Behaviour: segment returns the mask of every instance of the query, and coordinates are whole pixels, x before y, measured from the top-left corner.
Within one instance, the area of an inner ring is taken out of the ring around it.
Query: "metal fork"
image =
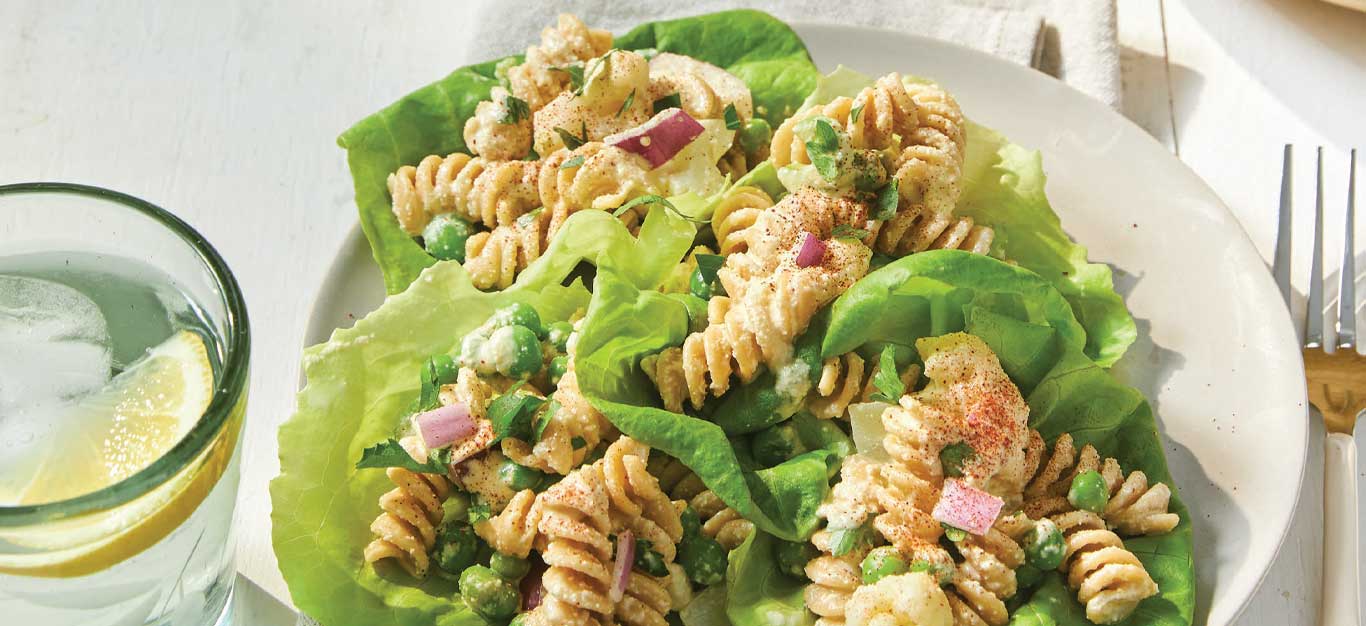
[[[1356,352],[1354,235],[1356,151],[1352,149],[1337,319],[1337,350],[1329,354],[1324,336],[1324,302],[1323,247],[1324,163],[1322,146],[1317,153],[1317,176],[1313,248],[1303,352],[1309,401],[1323,414],[1328,435],[1325,443],[1324,492],[1324,541],[1321,598],[1321,623],[1325,626],[1358,626],[1360,618],[1357,521],[1356,450],[1352,434],[1357,416],[1366,408],[1366,359]],[[1292,197],[1292,146],[1285,145],[1278,237],[1273,273],[1289,306]]]

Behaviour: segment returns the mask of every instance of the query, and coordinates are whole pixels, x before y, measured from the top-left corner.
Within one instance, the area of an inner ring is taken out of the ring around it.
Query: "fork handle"
[[[1357,519],[1358,513],[1358,501],[1356,481],[1356,447],[1352,435],[1340,433],[1328,433],[1325,446],[1324,521],[1324,546],[1322,580],[1322,626],[1359,626],[1360,620]]]

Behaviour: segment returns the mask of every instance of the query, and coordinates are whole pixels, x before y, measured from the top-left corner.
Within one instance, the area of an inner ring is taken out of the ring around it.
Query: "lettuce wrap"
[[[1066,298],[1086,333],[1085,353],[1103,367],[1112,367],[1137,337],[1136,325],[1119,295],[1114,290],[1111,268],[1103,264],[1088,262],[1086,248],[1075,242],[1065,233],[1045,194],[1046,176],[1043,169],[1041,153],[1012,143],[999,133],[968,120],[966,158],[962,179],[962,193],[955,211],[995,230],[991,255],[1010,260],[1047,279]],[[855,96],[862,88],[873,85],[872,78],[842,66],[822,79],[802,107],[826,103],[839,96]]]
[[[402,230],[392,212],[386,182],[388,175],[404,165],[415,164],[427,155],[469,151],[463,140],[463,127],[479,102],[489,99],[491,89],[501,83],[495,73],[500,64],[520,61],[520,57],[508,57],[461,68],[355,124],[338,138],[338,145],[346,150],[362,227],[384,278],[387,293],[400,293],[425,268],[437,262],[412,237]],[[765,118],[776,128],[814,87],[819,75],[799,37],[786,24],[760,11],[736,10],[680,19],[643,24],[615,40],[615,47],[631,50],[653,50],[687,55],[723,67],[745,81],[752,90],[757,115]]]
[[[296,412],[279,430],[281,474],[271,482],[273,541],[281,569],[296,606],[328,626],[383,624],[461,626],[483,624],[456,596],[453,582],[434,576],[418,583],[401,574],[392,577],[363,564],[362,550],[372,537],[368,526],[378,513],[377,498],[391,487],[383,471],[354,469],[362,450],[393,435],[418,392],[420,365],[432,355],[456,352],[463,335],[483,323],[494,310],[516,301],[532,305],[546,322],[566,319],[589,306],[590,294],[579,280],[563,286],[581,260],[618,270],[624,284],[651,287],[677,262],[693,240],[694,226],[658,205],[649,211],[638,238],[606,212],[580,212],[567,220],[561,235],[515,286],[501,292],[480,292],[459,264],[443,261],[425,270],[404,292],[393,296],[351,328],[336,330],[328,342],[306,349],[303,366],[307,384],[298,396]]]
[[[1060,292],[1035,273],[989,258],[954,250],[928,252],[906,257],[868,275],[832,304],[824,342],[833,354],[891,344],[911,346],[917,338],[962,330],[980,337],[996,352],[1006,372],[1020,388],[1030,407],[1030,422],[1048,441],[1069,432],[1079,447],[1090,442],[1104,455],[1116,457],[1127,471],[1143,470],[1151,481],[1167,483],[1173,493],[1171,509],[1182,517],[1179,526],[1169,534],[1125,539],[1125,546],[1137,555],[1160,588],[1160,594],[1143,602],[1124,625],[1186,626],[1192,622],[1194,605],[1193,547],[1190,520],[1168,470],[1152,410],[1140,392],[1121,383],[1084,352],[1085,336]],[[734,626],[759,625],[776,615],[782,624],[801,624],[802,598],[792,590],[799,582],[776,573],[760,576],[757,572],[775,570],[772,552],[749,547],[731,552],[731,576],[727,578],[727,615]],[[1088,626],[1083,609],[1058,573],[1053,572],[1013,614],[1012,624],[1034,626]],[[754,546],[772,540],[758,537]]]

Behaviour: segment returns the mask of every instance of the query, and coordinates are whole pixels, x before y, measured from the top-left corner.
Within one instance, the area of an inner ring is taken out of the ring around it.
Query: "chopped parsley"
[[[488,418],[493,424],[494,436],[490,445],[508,437],[529,441],[532,440],[534,418],[538,410],[547,402],[545,399],[517,391],[523,383],[519,383],[492,402],[487,409]]]
[[[941,448],[939,456],[945,475],[951,477],[963,477],[963,465],[975,458],[975,451],[970,444],[964,441],[960,441]]]
[[[685,214],[667,199],[662,196],[651,194],[646,194],[632,199],[617,208],[613,211],[613,216],[619,217],[628,211],[638,206],[652,204],[658,204],[678,216],[692,223],[701,224],[709,223],[708,220],[696,218]]]
[[[491,518],[492,514],[491,506],[478,493],[471,494],[470,502],[467,513],[469,523],[473,525]]]
[[[505,99],[503,114],[497,119],[498,123],[508,125],[516,124],[530,117],[530,112],[529,105],[524,101],[512,95],[508,95]]]
[[[838,178],[839,174],[838,162],[839,140],[838,134],[831,122],[828,118],[818,117],[812,119],[813,127],[812,138],[804,142],[809,156],[818,173],[827,181],[833,182]]]
[[[391,438],[385,441],[365,449],[356,465],[356,469],[395,467],[421,473],[445,474],[452,454],[449,448],[432,451],[426,464],[416,461],[396,439]]]
[[[550,421],[555,415],[561,407],[560,403],[552,398],[547,404],[544,411],[541,411],[535,415],[532,425],[532,436],[531,443],[539,443]]]
[[[893,178],[888,184],[878,191],[875,204],[875,209],[873,215],[873,219],[880,221],[886,221],[892,219],[896,215],[899,203],[899,181]]]
[[[839,239],[852,239],[857,241],[861,241],[869,235],[869,231],[852,227],[848,224],[842,223],[836,225],[832,232],[832,238]]]
[[[636,96],[636,89],[632,89],[616,113],[615,117],[619,118],[632,107]]]
[[[940,522],[945,532],[945,536],[951,541],[955,543],[963,541],[968,535],[967,531],[960,529],[948,524]]]
[[[741,122],[737,111],[735,105],[732,103],[726,106],[723,112],[723,116],[725,121],[725,125],[728,130],[739,130],[741,127]]]
[[[559,167],[559,169],[572,169],[581,166],[585,161],[585,155],[577,155],[570,158],[563,162]]]
[[[851,124],[857,124],[865,107],[862,102],[851,108],[849,118]]]
[[[570,80],[571,88],[576,94],[583,88],[585,72],[584,67],[579,65],[571,65],[567,66],[554,66],[549,68],[550,70],[567,74]]]
[[[717,274],[719,270],[724,264],[724,257],[718,255],[708,254],[695,254],[694,257],[697,263],[698,269],[705,283],[710,284],[717,279]]]
[[[873,382],[878,391],[869,398],[874,400],[892,403],[896,403],[905,392],[905,385],[898,374],[895,359],[895,347],[887,344],[880,353],[877,370],[874,375]]]
[[[583,437],[579,436],[575,436],[571,438],[571,445],[573,449],[577,450],[583,448],[587,445],[587,441]]]
[[[554,130],[568,149],[574,150],[588,142],[586,124],[586,122],[581,122],[581,126],[580,135],[576,136],[571,132],[561,127],[554,127]]]
[[[682,108],[681,98],[679,93],[674,93],[653,101],[653,112],[657,114],[662,111],[671,108]]]
[[[872,530],[866,523],[857,527],[836,529],[832,533],[830,543],[831,554],[837,557],[847,554],[866,545],[872,545]]]

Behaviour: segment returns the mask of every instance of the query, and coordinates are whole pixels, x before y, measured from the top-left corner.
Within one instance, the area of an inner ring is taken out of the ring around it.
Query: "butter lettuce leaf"
[[[384,277],[387,293],[399,293],[427,267],[437,262],[411,237],[401,229],[391,211],[386,177],[403,165],[413,165],[428,155],[470,151],[463,141],[463,126],[480,101],[488,99],[491,89],[500,84],[495,72],[500,63],[520,62],[520,57],[507,57],[456,69],[444,78],[410,93],[391,105],[357,122],[337,139],[339,146],[346,150],[362,227]],[[687,55],[721,66],[744,80],[751,87],[757,111],[776,128],[815,86],[819,75],[802,41],[789,26],[767,14],[751,10],[736,10],[674,20],[646,23],[615,39],[616,48],[635,50],[651,49]]]
[[[454,583],[433,575],[419,583],[395,568],[365,566],[361,552],[372,537],[368,526],[378,513],[377,498],[392,487],[382,470],[354,468],[364,449],[392,436],[418,393],[421,364],[434,354],[453,353],[463,335],[485,321],[496,309],[516,301],[532,305],[545,321],[564,320],[588,304],[590,294],[582,284],[549,285],[537,290],[516,288],[494,294],[477,291],[460,265],[444,262],[425,271],[405,292],[393,296],[351,328],[336,330],[327,342],[305,350],[303,368],[308,383],[298,395],[295,413],[278,430],[281,473],[271,482],[273,541],[280,568],[297,608],[328,626],[398,625],[403,626],[484,626],[484,621],[468,610],[457,594]]]

